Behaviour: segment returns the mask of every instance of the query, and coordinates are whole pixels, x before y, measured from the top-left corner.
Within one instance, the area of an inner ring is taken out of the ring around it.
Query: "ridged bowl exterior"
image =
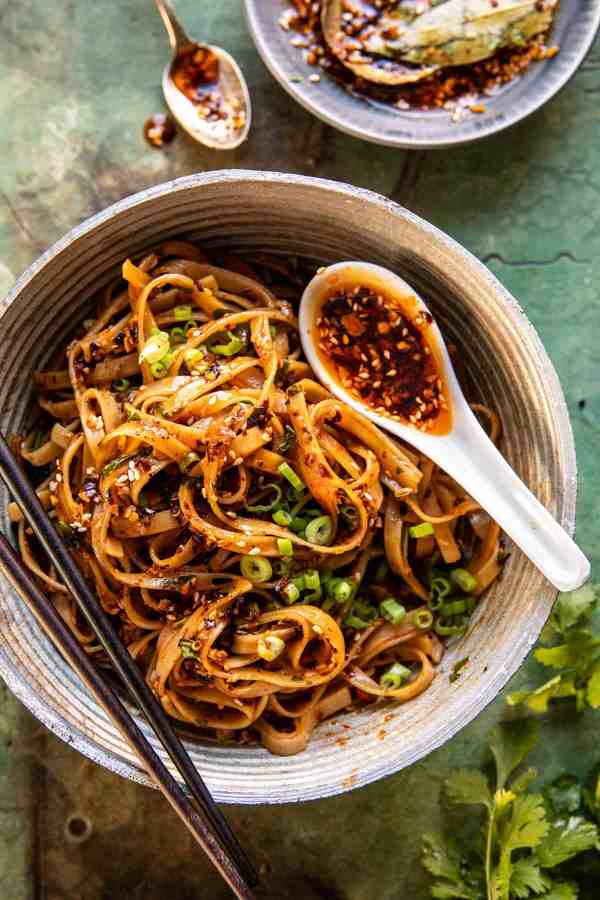
[[[4,434],[21,431],[32,411],[32,372],[44,366],[88,312],[90,297],[117,274],[122,260],[171,237],[188,237],[209,249],[225,247],[309,256],[327,263],[347,258],[362,259],[394,269],[416,287],[438,318],[448,340],[458,346],[475,394],[499,412],[504,426],[503,452],[522,478],[569,532],[573,532],[576,486],[574,447],[566,408],[558,379],[537,335],[518,304],[479,261],[440,231],[383,197],[346,185],[302,176],[242,171],[222,171],[182,178],[125,199],[72,230],[26,271],[7,299],[0,325],[0,424]],[[452,737],[488,704],[522,663],[549,613],[556,592],[518,550],[512,547],[503,576],[482,602],[469,633],[447,654],[430,689],[406,706],[376,706],[341,716],[318,727],[305,753],[287,758],[274,757],[259,747],[237,748],[205,741],[186,731],[186,745],[217,800],[234,803],[272,803],[326,797],[372,781],[410,765]],[[39,629],[16,595],[1,581],[0,586],[0,675],[28,708],[58,736],[95,761],[124,776],[147,783],[126,743]],[[451,685],[447,676],[455,659],[471,658],[459,681]],[[0,496],[4,531],[10,530],[4,490]]]

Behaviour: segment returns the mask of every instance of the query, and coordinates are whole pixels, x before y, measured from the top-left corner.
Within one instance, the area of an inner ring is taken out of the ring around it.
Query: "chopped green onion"
[[[271,564],[268,559],[260,556],[254,556],[246,555],[241,558],[240,563],[240,570],[242,575],[250,581],[257,584],[269,581],[272,576],[272,569]]]
[[[292,517],[291,514],[283,509],[278,509],[272,514],[272,518],[275,523],[281,526],[286,527],[290,525],[292,521]]]
[[[285,642],[280,638],[274,635],[267,635],[259,638],[257,651],[260,658],[266,661],[270,662],[277,658],[285,649]]]
[[[287,577],[293,564],[292,560],[288,558],[284,559],[275,559],[273,562],[273,570],[276,576],[279,578]]]
[[[309,603],[320,601],[322,598],[322,591],[320,587],[315,590],[305,595],[304,602]]]
[[[242,340],[236,335],[229,331],[224,333],[229,343],[209,345],[211,352],[215,354],[229,357],[233,356],[241,351],[244,345]]]
[[[384,557],[380,562],[375,573],[374,581],[378,582],[383,580],[389,573],[390,569],[388,563]]]
[[[252,504],[254,505],[247,504],[245,509],[251,512],[269,512],[274,509],[281,500],[282,492],[278,485],[271,483],[265,486],[265,492],[272,491],[274,492],[273,500],[264,504]]]
[[[468,619],[465,617],[460,617],[454,620],[448,620],[441,617],[436,620],[434,627],[434,631],[441,636],[449,636],[462,634],[467,630],[468,624]]]
[[[284,589],[283,593],[285,594],[287,601],[291,604],[297,601],[300,597],[300,590],[291,580]]]
[[[450,594],[452,587],[448,578],[438,575],[433,578],[431,584],[431,593],[432,597],[435,596],[440,599],[443,599]]]
[[[317,590],[320,586],[320,574],[318,570],[314,569],[308,569],[304,574],[304,581],[306,589],[313,590]]]
[[[340,578],[333,586],[330,592],[337,603],[344,603],[351,599],[354,594],[356,587],[356,582],[348,578]]]
[[[381,676],[379,680],[379,684],[383,689],[395,690],[399,689],[403,683],[412,675],[411,670],[401,664],[396,662],[391,665]]]
[[[191,319],[192,315],[192,305],[179,305],[174,307],[173,313],[176,320],[186,320]]]
[[[422,522],[422,523],[409,527],[409,533],[410,537],[415,538],[423,538],[432,535],[434,532],[433,525],[428,522]]]
[[[182,473],[185,474],[194,466],[201,461],[201,457],[197,454],[193,452],[190,452],[180,460],[179,464],[179,468]]]
[[[290,426],[286,424],[283,437],[278,447],[278,452],[283,453],[287,452],[295,441],[295,433],[294,429]]]
[[[366,621],[357,616],[352,613],[348,613],[344,619],[344,624],[356,630],[360,630],[368,627],[371,623],[370,621]]]
[[[134,406],[129,406],[126,410],[127,420],[140,420],[141,416],[138,411]]]
[[[150,367],[151,373],[153,377],[159,379],[164,377],[167,373],[173,359],[173,355],[170,353],[166,353],[162,359],[151,364]]]
[[[456,568],[450,571],[450,579],[463,591],[467,593],[472,593],[477,587],[477,579],[468,571],[462,568]]]
[[[301,517],[296,516],[291,519],[290,526],[295,533],[299,533],[305,530],[308,521],[309,520]]]
[[[139,363],[147,362],[151,364],[159,361],[168,353],[170,345],[169,334],[157,329],[145,343],[139,355]]]
[[[461,673],[465,666],[467,666],[469,662],[469,657],[466,657],[456,662],[453,666],[449,678],[449,682],[453,683],[459,678]]]
[[[428,610],[422,609],[417,611],[414,617],[414,625],[420,630],[429,630],[433,623],[433,614]]]
[[[304,590],[306,586],[305,579],[304,574],[292,577],[289,581],[294,584],[296,588],[300,591]]]
[[[450,616],[459,615],[467,611],[467,602],[463,599],[458,598],[442,604],[439,610],[440,614],[445,617]]]
[[[200,362],[204,360],[206,355],[205,349],[203,348],[195,348],[187,350],[184,355],[184,360],[188,368],[194,367]]]
[[[444,602],[443,598],[436,594],[431,594],[427,600],[427,604],[430,610],[436,612],[440,609]]]
[[[127,378],[123,378],[114,381],[112,386],[114,390],[120,393],[124,392],[128,390],[130,386],[130,382]]]
[[[356,507],[349,505],[343,505],[340,509],[341,516],[350,526],[355,527],[357,526],[359,519],[359,515]]]
[[[172,344],[178,344],[185,343],[186,339],[186,335],[184,329],[178,326],[171,329],[170,334],[170,340]]]
[[[181,640],[179,643],[179,647],[181,655],[184,659],[198,659],[198,653],[199,643],[193,640]]]
[[[196,328],[197,323],[192,319],[188,320],[183,327],[187,337],[187,333],[191,330]]]
[[[293,469],[287,462],[283,462],[278,467],[278,473],[288,481],[296,491],[302,491],[306,488],[303,482]]]
[[[382,601],[379,608],[382,616],[387,619],[395,625],[400,624],[407,614],[404,606],[391,597],[389,597]]]
[[[321,546],[325,546],[330,544],[333,538],[333,523],[330,516],[326,515],[311,520],[306,527],[306,540],[310,543]]]
[[[286,538],[277,538],[277,545],[279,553],[284,557],[288,557],[293,556],[293,546],[291,540]]]
[[[271,338],[275,338],[277,332],[276,327],[276,326],[271,324],[270,326],[269,324],[269,329]]]

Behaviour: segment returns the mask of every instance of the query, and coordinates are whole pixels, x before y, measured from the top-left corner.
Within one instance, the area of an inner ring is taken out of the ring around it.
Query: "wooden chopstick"
[[[234,835],[172,727],[166,714],[111,624],[48,517],[31,485],[20,468],[3,437],[0,433],[0,476],[18,504],[37,538],[56,568],[62,580],[72,595],[85,619],[104,649],[131,696],[143,713],[182,777],[187,787],[245,881],[254,887],[258,882],[256,872]]]
[[[238,898],[242,900],[252,900],[254,894],[242,878],[237,868],[225,852],[204,818],[200,816],[146,739],[117,696],[98,672],[82,647],[63,621],[51,602],[42,592],[32,578],[4,535],[0,533],[0,570],[22,598],[46,634],[78,675],[134,750],[147,772]]]

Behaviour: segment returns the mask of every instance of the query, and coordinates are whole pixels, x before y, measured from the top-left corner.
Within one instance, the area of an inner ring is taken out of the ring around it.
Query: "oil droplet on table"
[[[176,127],[172,118],[166,114],[158,113],[149,117],[144,124],[144,136],[146,140],[151,146],[159,148],[172,142],[176,135]]]

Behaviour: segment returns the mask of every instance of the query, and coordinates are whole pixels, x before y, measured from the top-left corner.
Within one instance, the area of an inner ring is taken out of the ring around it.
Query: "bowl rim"
[[[571,80],[586,57],[600,29],[600,2],[593,0],[589,11],[590,21],[582,38],[557,77],[545,79],[538,91],[528,91],[521,100],[517,111],[477,123],[477,131],[468,135],[459,127],[454,125],[445,138],[435,140],[413,136],[409,138],[385,136],[376,128],[355,127],[340,114],[329,110],[327,100],[320,99],[319,84],[312,84],[308,90],[303,82],[297,83],[290,80],[266,37],[258,7],[260,0],[242,0],[247,26],[254,45],[263,62],[273,77],[292,98],[309,112],[335,129],[367,142],[403,149],[438,149],[469,144],[498,133],[517,124],[531,115],[556,95]]]
[[[574,441],[566,403],[557,374],[540,338],[517,301],[477,257],[440,229],[380,194],[344,183],[308,176],[271,172],[229,169],[190,175],[157,185],[124,198],[77,225],[50,247],[25,270],[0,306],[0,328],[3,314],[37,275],[68,247],[127,210],[164,196],[215,183],[294,184],[334,193],[375,205],[399,221],[409,221],[424,233],[463,258],[494,291],[501,302],[509,308],[537,350],[537,357],[559,426],[558,436],[563,465],[561,485],[563,504],[561,523],[570,535],[574,532],[577,474]],[[254,804],[302,801],[337,795],[385,777],[429,754],[457,734],[493,701],[509,679],[520,667],[539,635],[551,607],[551,603],[529,620],[521,635],[518,652],[507,665],[502,666],[467,709],[465,705],[452,723],[451,735],[438,730],[431,738],[426,750],[417,747],[412,758],[399,765],[387,759],[362,771],[352,785],[338,780],[316,790],[308,788],[298,797],[256,797],[251,794],[231,796],[214,792],[218,802]],[[10,690],[50,731],[91,760],[124,777],[149,786],[154,786],[144,771],[111,749],[100,744],[64,718],[51,702],[39,697],[27,674],[14,663],[0,646],[0,675]]]

